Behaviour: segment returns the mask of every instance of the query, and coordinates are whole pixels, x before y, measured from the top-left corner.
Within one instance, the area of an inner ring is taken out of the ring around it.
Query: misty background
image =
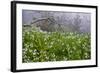
[[[22,22],[23,26],[27,27],[26,26],[30,27],[35,26],[42,28],[41,29],[41,30],[46,31],[54,31],[58,30],[56,31],[71,32],[77,32],[86,33],[90,33],[91,27],[91,13],[84,13],[80,12],[82,13],[76,12],[69,12],[53,11],[49,11],[33,10],[22,10]]]

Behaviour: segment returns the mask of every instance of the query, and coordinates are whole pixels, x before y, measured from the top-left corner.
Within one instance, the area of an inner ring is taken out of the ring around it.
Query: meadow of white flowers
[[[84,33],[80,34],[72,32],[48,32],[40,30],[40,28],[23,28],[23,37],[22,35],[23,41],[23,46],[22,55],[23,55],[22,59],[23,63],[36,62],[41,62],[56,61],[62,61],[77,60],[83,60],[90,59],[91,57],[91,38],[89,33]]]

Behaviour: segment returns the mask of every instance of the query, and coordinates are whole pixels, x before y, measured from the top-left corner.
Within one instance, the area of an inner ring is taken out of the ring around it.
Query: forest
[[[89,13],[70,12],[50,11],[45,11],[27,10],[23,10],[22,15],[22,25],[23,23],[22,30],[23,30],[22,35],[22,41],[23,46],[22,53],[22,59],[23,63],[36,62],[41,62],[58,61],[62,61],[79,60],[86,60],[91,58],[91,32],[90,34],[91,26],[91,14]]]

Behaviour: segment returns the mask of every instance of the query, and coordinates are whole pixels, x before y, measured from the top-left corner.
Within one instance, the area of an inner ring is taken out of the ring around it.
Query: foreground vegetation
[[[60,32],[48,32],[42,31],[38,28],[30,28],[32,29],[23,28],[23,51],[22,49],[23,54],[21,55],[23,55],[22,60],[24,63],[33,62],[41,62],[56,61],[62,61],[77,60],[82,60],[89,59],[91,58],[90,39],[90,34],[84,33],[86,34],[81,34],[68,32],[64,33]]]

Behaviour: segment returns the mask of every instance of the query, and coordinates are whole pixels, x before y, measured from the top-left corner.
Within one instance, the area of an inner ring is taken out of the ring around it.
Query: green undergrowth
[[[36,62],[41,62],[56,61],[63,61],[78,60],[84,60],[89,59],[91,58],[91,54],[90,39],[90,34],[86,33],[81,34],[72,32],[51,32],[41,31],[40,29],[36,28],[24,28],[23,30],[22,39],[23,37],[23,42],[22,59],[23,63]]]

